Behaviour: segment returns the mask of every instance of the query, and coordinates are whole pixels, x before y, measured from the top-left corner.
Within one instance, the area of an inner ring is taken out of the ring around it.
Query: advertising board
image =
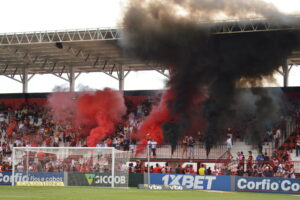
[[[31,172],[27,173],[15,173],[14,180],[15,183],[20,183],[24,184],[27,182],[51,182],[53,183],[58,182],[64,182],[64,175],[63,173],[47,172]],[[13,180],[12,173],[13,172],[1,172],[0,175],[0,185],[11,185]]]
[[[231,189],[231,181],[230,176],[206,176],[194,175],[172,174],[151,174],[150,177],[150,183],[152,184],[165,185],[179,185],[184,186],[188,189],[203,190],[215,190],[230,191]]]
[[[91,186],[106,187],[110,187],[112,184],[113,179],[110,173],[80,173],[74,172],[72,173],[68,173],[68,185],[71,186]],[[115,186],[128,187],[128,177],[124,175],[115,175],[114,178],[114,182]]]
[[[278,178],[258,177],[236,177],[235,180],[235,191],[256,192],[261,192],[282,193],[289,193],[300,194],[300,179],[288,179]]]

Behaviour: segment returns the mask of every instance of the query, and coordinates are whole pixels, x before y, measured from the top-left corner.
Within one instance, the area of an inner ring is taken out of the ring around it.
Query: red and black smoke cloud
[[[134,137],[140,141],[140,145],[138,146],[136,154],[137,153],[139,153],[144,150],[147,144],[147,139],[152,139],[156,141],[159,144],[163,143],[164,137],[162,128],[163,124],[164,124],[170,120],[171,118],[168,107],[168,102],[172,100],[173,99],[173,95],[171,91],[167,91],[162,97],[160,102],[157,106],[153,106],[150,115],[146,118],[137,132],[138,133],[135,133]],[[173,135],[173,137],[177,137],[175,136]]]
[[[278,100],[275,94],[260,87],[264,78],[272,79],[272,75],[278,68],[284,64],[294,48],[299,45],[299,31],[284,31],[254,32],[235,34],[213,34],[214,24],[200,23],[209,20],[236,18],[263,17],[273,23],[283,25],[292,23],[289,18],[280,13],[273,5],[259,0],[214,0],[210,1],[202,0],[190,0],[140,1],[134,0],[129,3],[128,9],[125,14],[123,24],[125,28],[122,44],[128,56],[136,57],[145,61],[150,62],[174,65],[171,78],[168,84],[174,98],[168,102],[169,114],[177,118],[175,128],[181,136],[190,131],[197,131],[192,127],[193,122],[205,120],[207,126],[205,130],[205,141],[208,149],[225,138],[223,133],[226,128],[237,124],[243,132],[250,134],[249,140],[256,143],[261,140],[261,135],[265,133],[266,127],[279,119],[280,111]],[[239,89],[246,86],[250,89]],[[202,99],[197,102],[193,99]]]

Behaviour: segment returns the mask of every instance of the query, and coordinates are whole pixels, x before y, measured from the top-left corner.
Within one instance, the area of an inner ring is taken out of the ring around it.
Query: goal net
[[[112,147],[105,147],[101,148],[93,147],[15,147],[13,150],[12,185],[27,186],[87,186],[110,187],[128,187],[128,169],[126,165],[129,161],[130,153],[125,151],[121,151],[117,150]]]

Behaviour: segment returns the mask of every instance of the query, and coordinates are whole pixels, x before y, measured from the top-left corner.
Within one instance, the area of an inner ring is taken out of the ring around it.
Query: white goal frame
[[[36,152],[50,150],[94,150],[98,150],[98,151],[102,149],[109,150],[111,151],[111,177],[112,175],[111,187],[114,188],[115,186],[115,162],[116,157],[115,156],[116,153],[121,152],[123,153],[124,151],[117,150],[113,147],[14,147],[12,151],[12,179],[11,177],[12,182],[12,186],[14,186],[16,183],[15,177],[16,171],[15,173],[16,163],[16,152],[17,150],[21,150],[25,152],[34,151]],[[27,162],[28,164],[29,157],[27,152]],[[28,173],[28,166],[27,168],[27,175]]]

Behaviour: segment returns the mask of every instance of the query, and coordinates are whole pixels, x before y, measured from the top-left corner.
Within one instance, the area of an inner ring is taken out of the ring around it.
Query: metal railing
[[[217,159],[223,154],[227,151],[226,146],[227,145],[219,145],[211,149],[208,155],[207,154],[204,144],[195,144],[192,148],[185,145],[184,145],[179,144],[176,148],[172,154],[172,150],[171,145],[158,145],[155,151],[156,151],[156,156],[153,155],[153,152],[151,152],[151,158],[164,159]],[[142,158],[147,158],[147,148],[145,148],[142,152],[137,154],[133,150],[131,158],[141,159]],[[138,146],[137,144],[135,149],[138,149],[139,145]]]
[[[235,160],[220,160],[211,163],[215,163],[217,168],[219,168],[219,170],[221,170],[225,168],[231,171],[232,174],[235,174],[240,167],[242,166],[245,172],[249,168],[254,169],[255,166],[258,170],[258,168],[262,168],[267,165],[272,167],[274,172],[282,169],[287,170],[289,170],[292,164],[295,170],[295,173],[300,173],[300,161],[279,161],[278,163],[274,164],[273,165],[272,161],[260,161],[254,160],[250,162],[249,163],[246,159],[243,163],[243,161]]]

